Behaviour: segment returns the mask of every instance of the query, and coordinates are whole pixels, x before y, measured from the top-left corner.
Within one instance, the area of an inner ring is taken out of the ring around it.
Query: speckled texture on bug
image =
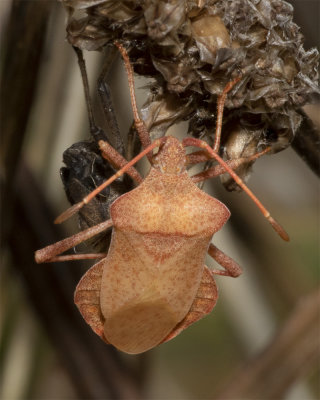
[[[104,260],[103,260],[89,269],[82,278],[77,286],[74,299],[77,306],[83,317],[97,335],[107,343],[109,343],[104,335],[104,325],[105,321],[100,308],[100,294]],[[198,321],[211,312],[216,304],[218,297],[218,290],[212,274],[209,269],[205,265],[200,284],[197,293],[187,314],[162,341],[163,342],[171,340],[192,324]]]

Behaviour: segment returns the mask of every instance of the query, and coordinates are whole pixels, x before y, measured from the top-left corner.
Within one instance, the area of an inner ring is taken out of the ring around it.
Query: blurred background
[[[291,236],[289,244],[281,241],[245,194],[227,193],[218,180],[206,183],[204,189],[225,203],[232,212],[231,220],[214,238],[214,243],[240,264],[244,272],[240,278],[217,277],[220,296],[216,307],[210,315],[189,328],[173,340],[139,356],[121,354],[101,341],[82,320],[73,302],[73,292],[78,281],[91,263],[64,263],[36,265],[33,260],[33,251],[78,231],[76,219],[58,228],[51,221],[68,206],[59,173],[63,151],[76,142],[90,137],[81,79],[75,55],[65,38],[65,11],[58,1],[15,1],[1,0],[0,5],[2,87],[1,172],[2,195],[1,302],[1,399],[24,399],[288,399],[311,400],[320,398],[319,375],[320,370],[319,273],[319,185],[317,177],[294,150],[289,149],[257,161],[248,185]],[[110,87],[121,131],[124,136],[133,122],[127,80],[122,63],[119,58],[113,65],[110,74]],[[305,48],[319,47],[320,33],[319,23],[320,7],[318,0],[291,1],[295,8],[295,20],[306,37]],[[103,58],[102,53],[86,52],[86,58],[93,98]],[[305,109],[319,131],[319,105],[310,105]],[[136,78],[140,108],[146,96],[144,79]],[[185,126],[181,124],[170,131],[171,135],[184,136]],[[209,258],[206,265],[214,265]]]

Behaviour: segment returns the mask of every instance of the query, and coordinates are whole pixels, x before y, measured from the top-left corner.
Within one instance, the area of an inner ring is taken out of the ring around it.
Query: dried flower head
[[[164,135],[169,126],[182,120],[189,121],[189,134],[198,137],[205,137],[209,142],[213,140],[217,98],[228,81],[241,73],[242,79],[233,90],[226,103],[225,124],[222,140],[224,157],[228,159],[253,154],[263,145],[272,145],[274,151],[282,150],[290,144],[302,118],[298,111],[312,93],[319,93],[318,83],[318,65],[319,55],[316,49],[305,51],[303,47],[303,38],[297,25],[292,22],[293,7],[282,0],[128,0],[62,0],[69,12],[67,31],[69,43],[87,50],[100,50],[117,39],[126,45],[136,73],[154,78],[149,97],[141,113],[153,138]],[[238,172],[245,178],[249,170],[250,166]]]

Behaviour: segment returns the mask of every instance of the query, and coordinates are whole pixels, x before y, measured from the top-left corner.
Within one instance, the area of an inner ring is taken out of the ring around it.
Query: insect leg
[[[197,151],[187,154],[186,155],[186,165],[198,164],[199,163],[206,162],[212,159],[212,157],[208,152],[201,150],[203,151]]]
[[[199,320],[205,316],[210,313],[216,304],[218,297],[218,290],[214,279],[211,272],[208,267],[204,266],[203,274],[201,280],[197,293],[189,311],[182,321],[177,325],[163,341],[164,342],[171,340],[189,326],[195,322]]]
[[[87,260],[91,259],[95,260],[105,258],[107,255],[107,253],[82,253],[80,254],[69,254],[65,255],[55,256],[44,262],[57,262],[72,261]]]
[[[237,277],[241,275],[242,271],[241,267],[230,257],[228,256],[211,243],[209,246],[208,253],[212,258],[222,266],[225,270],[213,269],[210,270],[211,273],[214,274],[226,276]]]
[[[117,41],[113,42],[118,48],[123,58],[128,78],[130,93],[132,107],[134,118],[136,128],[141,142],[144,149],[151,145],[151,140],[150,135],[143,120],[141,118],[139,114],[136,102],[133,71],[129,58],[128,54],[125,48]],[[146,155],[151,162],[152,155],[151,151]]]
[[[218,97],[217,108],[217,116],[216,129],[214,142],[213,149],[216,152],[218,152],[220,148],[221,131],[222,127],[223,111],[226,98],[228,93],[234,86],[237,83],[241,80],[241,76],[238,76],[238,77],[231,81],[227,83],[227,84],[223,90],[222,94]]]
[[[227,172],[225,168],[222,165],[218,164],[213,167],[206,170],[202,172],[192,176],[191,178],[194,183],[196,183],[218,176]],[[238,159],[225,161],[228,166],[233,170],[235,170],[241,166],[242,164],[246,164],[255,160],[265,154],[271,150],[271,147],[267,147],[266,149],[249,157],[242,157]]]
[[[59,260],[56,256],[71,248],[110,228],[113,224],[111,219],[110,219],[100,224],[96,225],[78,233],[60,241],[46,247],[35,252],[35,259],[37,263],[51,262],[54,258],[55,261]],[[61,261],[66,259],[64,258],[68,256],[62,256]],[[99,255],[96,257],[94,258],[99,258]]]

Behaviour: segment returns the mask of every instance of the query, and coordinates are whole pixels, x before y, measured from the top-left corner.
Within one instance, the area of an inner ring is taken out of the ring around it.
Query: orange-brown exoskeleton
[[[214,147],[198,139],[186,138],[181,142],[170,136],[157,139],[152,144],[135,105],[132,73],[126,52],[121,45],[117,44],[127,64],[135,121],[144,149],[139,155],[125,165],[114,175],[81,201],[57,218],[60,223],[74,214],[104,188],[129,169],[146,154],[149,158],[152,166],[148,175],[138,187],[115,200],[110,208],[111,219],[36,252],[36,261],[40,263],[66,259],[103,258],[82,277],[75,293],[75,302],[87,323],[104,340],[124,352],[134,354],[146,351],[174,337],[188,326],[209,313],[215,305],[218,295],[213,274],[237,277],[242,273],[238,264],[211,243],[212,236],[225,224],[230,214],[226,206],[197,187],[195,183],[227,171],[249,195],[282,238],[288,240],[287,234],[240,179],[233,170],[241,163],[250,161],[267,152],[268,148],[250,158],[224,162],[218,155],[223,105],[227,93],[239,79],[229,84],[219,98],[217,130]],[[113,232],[108,254],[95,254],[56,256],[66,250],[113,226]],[[187,175],[186,164],[213,158],[220,164],[191,178]],[[221,265],[223,269],[211,270],[203,264],[207,253]],[[103,155],[108,159],[114,157],[109,145],[101,141],[99,145]],[[186,155],[185,146],[199,147],[202,151]],[[153,156],[152,149],[159,147],[158,152]]]

